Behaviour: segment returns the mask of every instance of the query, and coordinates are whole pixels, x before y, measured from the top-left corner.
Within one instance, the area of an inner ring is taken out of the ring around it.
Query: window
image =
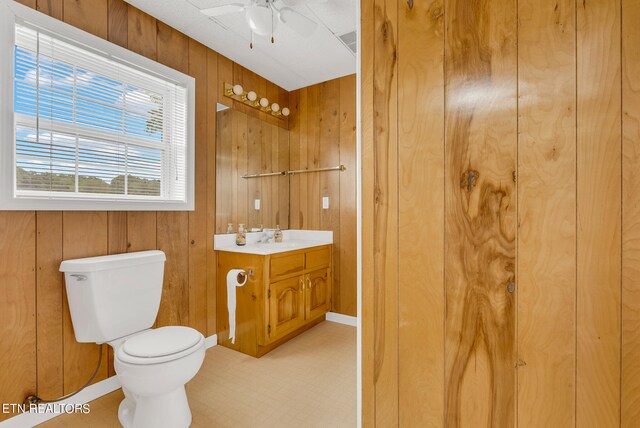
[[[10,141],[2,141],[3,146],[11,145],[11,180],[2,180],[3,190],[10,209],[153,209],[166,210],[193,209],[193,147],[192,141],[193,82],[192,78],[52,19],[11,3],[16,12],[12,37],[12,106],[13,131]]]

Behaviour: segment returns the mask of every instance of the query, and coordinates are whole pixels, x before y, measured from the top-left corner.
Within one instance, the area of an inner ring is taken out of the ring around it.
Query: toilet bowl
[[[65,281],[74,332],[77,342],[107,343],[113,348],[115,372],[122,386],[125,396],[118,409],[119,422],[126,428],[184,428],[190,426],[192,420],[184,385],[197,374],[203,362],[205,354],[204,336],[193,328],[181,326],[171,326],[152,328],[158,312],[161,297],[165,256],[160,250],[140,252],[63,261],[59,269],[65,273]]]
[[[120,405],[118,414],[121,424],[125,427],[188,427],[191,422],[191,415],[186,396],[184,385],[195,376],[203,363],[205,352],[204,337],[194,329],[174,326],[148,330],[114,346],[114,364],[116,372],[125,393],[125,398]]]

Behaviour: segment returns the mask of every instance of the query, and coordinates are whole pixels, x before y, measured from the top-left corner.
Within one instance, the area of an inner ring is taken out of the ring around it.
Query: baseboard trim
[[[90,402],[119,389],[121,386],[119,381],[116,376],[113,376],[89,386],[75,396],[60,402],[59,405],[67,404],[82,405]],[[16,415],[4,421],[0,422],[0,428],[24,428],[33,427],[59,416],[64,413],[42,413],[28,412]],[[217,335],[215,334],[205,338],[205,347],[208,349],[217,345]]]
[[[89,386],[75,396],[56,404],[61,404],[81,405],[87,403],[114,391],[121,387],[120,383],[116,376],[113,376]],[[22,413],[0,423],[0,428],[20,428],[31,427],[45,422],[62,414],[63,413],[44,413],[29,412]]]
[[[208,349],[217,345],[217,334],[215,334],[205,338],[205,345],[206,349]]]
[[[326,320],[332,322],[343,324],[355,327],[357,326],[357,317],[350,316],[333,312],[328,312],[326,315]]]

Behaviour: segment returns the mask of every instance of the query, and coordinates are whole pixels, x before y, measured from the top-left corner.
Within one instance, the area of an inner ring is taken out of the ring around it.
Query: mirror
[[[287,229],[289,225],[289,177],[285,175],[249,178],[242,176],[249,175],[281,172],[289,169],[289,131],[285,129],[219,103],[217,110],[216,147],[216,234],[228,233],[228,224],[232,224],[234,233],[241,222],[249,230],[261,227]]]

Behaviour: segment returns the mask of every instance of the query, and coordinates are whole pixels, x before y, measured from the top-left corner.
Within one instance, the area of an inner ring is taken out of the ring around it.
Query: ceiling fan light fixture
[[[246,21],[253,32],[259,35],[264,36],[271,35],[277,24],[277,20],[273,20],[272,11],[270,5],[261,5],[255,4],[247,8],[245,15]]]

